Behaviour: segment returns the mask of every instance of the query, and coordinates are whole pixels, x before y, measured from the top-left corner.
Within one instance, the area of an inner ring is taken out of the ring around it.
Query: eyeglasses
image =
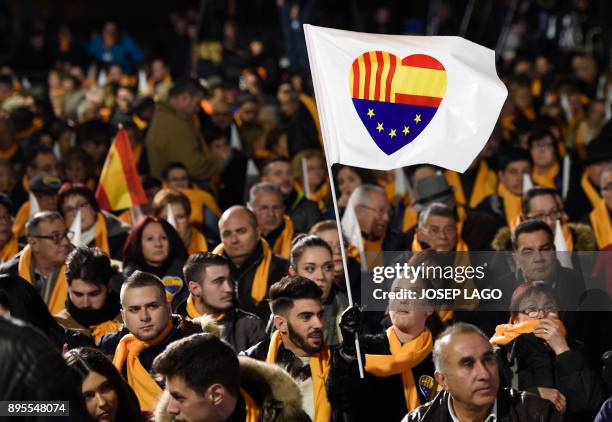
[[[38,235],[32,236],[30,237],[49,240],[53,241],[53,243],[57,245],[61,243],[65,238],[69,240],[69,236],[70,232],[67,229],[65,232],[61,233],[54,233],[50,235]]]
[[[535,143],[535,141],[532,145],[532,149],[544,149],[551,148],[553,145],[553,143],[549,141],[547,142],[539,143]]]
[[[91,205],[87,202],[83,202],[83,203],[78,204],[74,207],[68,207],[64,208],[64,215],[68,215],[75,214],[80,210],[88,207]]]
[[[272,206],[268,206],[267,205],[263,206],[257,207],[257,211],[260,212],[270,212],[275,214],[279,214],[283,212],[284,210],[284,206],[278,206],[276,205]]]
[[[554,221],[561,218],[563,211],[559,209],[554,209],[547,213],[542,212],[542,213],[528,215],[528,218],[533,219],[544,221],[547,220]]]
[[[518,312],[525,315],[530,318],[534,318],[538,317],[540,312],[545,316],[552,313],[557,313],[558,309],[556,305],[545,305],[544,307],[540,308],[534,306],[532,307],[528,307],[524,309]]]
[[[433,236],[438,237],[443,233],[447,236],[456,234],[457,232],[457,227],[455,226],[446,226],[442,228],[435,226],[431,227],[425,227],[426,231],[430,233],[429,234]]]
[[[372,211],[379,215],[384,216],[390,216],[392,211],[387,208],[375,208],[364,205],[359,205],[359,207],[361,207],[370,211]]]

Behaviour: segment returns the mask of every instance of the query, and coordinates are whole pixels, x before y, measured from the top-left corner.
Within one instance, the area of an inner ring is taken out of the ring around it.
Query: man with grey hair
[[[355,213],[365,245],[366,252],[394,251],[405,250],[407,245],[405,237],[401,232],[390,229],[389,225],[392,213],[392,208],[384,189],[377,185],[363,184],[356,188],[353,192],[349,201],[354,207]]]
[[[411,412],[404,418],[403,422],[448,421],[458,422],[533,421],[562,421],[562,417],[550,402],[530,393],[517,391],[509,388],[500,388],[499,369],[493,349],[488,339],[480,329],[473,325],[460,322],[445,329],[439,336],[434,345],[433,354],[436,381],[443,388],[434,399]]]
[[[294,226],[292,221],[285,213],[284,199],[281,190],[273,184],[261,182],[256,184],[250,189],[248,205],[255,215],[257,222],[258,228],[272,249],[274,253],[288,260],[292,241],[295,234]]]
[[[413,242],[412,249],[414,251],[430,248],[435,251],[443,252],[447,252],[456,250],[467,251],[467,247],[464,242],[460,239],[457,221],[455,214],[452,208],[442,203],[435,202],[430,204],[419,214],[418,225],[416,233],[416,242]]]
[[[64,271],[64,263],[71,249],[68,233],[63,218],[57,211],[45,211],[36,214],[27,222],[26,227],[27,244],[23,250],[4,266],[1,272],[12,278],[16,278],[33,286],[43,299],[52,315],[64,309],[67,296],[68,286],[65,279]]]

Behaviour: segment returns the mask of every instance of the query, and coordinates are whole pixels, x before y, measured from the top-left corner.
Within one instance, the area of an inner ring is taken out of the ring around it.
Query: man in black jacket
[[[492,347],[487,338],[476,326],[458,322],[441,333],[434,345],[433,358],[436,370],[435,379],[444,389],[434,399],[411,412],[404,418],[404,422],[440,422],[487,421],[494,420],[507,422],[538,421],[562,421],[562,417],[556,410],[552,403],[529,393],[508,389],[500,389],[498,366]]]
[[[222,338],[230,344],[236,352],[243,351],[262,340],[266,337],[265,324],[260,318],[237,307],[234,301],[234,284],[230,272],[230,262],[226,257],[210,253],[199,252],[190,256],[183,268],[183,272],[188,284],[189,296],[177,306],[176,311],[184,317],[197,318],[203,315],[212,315],[222,329]]]
[[[238,303],[241,309],[255,314],[266,322],[270,314],[269,306],[265,300],[269,287],[287,273],[288,267],[288,261],[273,254],[271,247],[262,237],[258,228],[256,218],[252,212],[243,206],[233,206],[224,212],[219,221],[219,230],[222,243],[215,248],[214,253],[223,255],[229,258],[231,275],[237,286]]]

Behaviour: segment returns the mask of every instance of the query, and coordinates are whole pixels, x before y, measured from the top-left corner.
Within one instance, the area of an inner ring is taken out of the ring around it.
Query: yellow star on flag
[[[391,129],[389,133],[389,135],[392,139],[393,138],[396,136],[396,129]]]
[[[373,109],[368,109],[367,116],[368,114],[368,117],[372,118],[375,114]]]
[[[408,135],[406,134],[410,133],[410,131],[409,126],[404,126],[404,129],[402,131],[404,135]]]
[[[384,130],[383,125],[382,123],[378,123],[378,124],[376,129],[379,133]]]
[[[417,124],[421,121],[421,116],[420,114],[416,114],[414,120]]]

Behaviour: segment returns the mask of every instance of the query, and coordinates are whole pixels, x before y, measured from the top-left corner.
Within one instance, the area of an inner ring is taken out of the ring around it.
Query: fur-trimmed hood
[[[592,251],[597,249],[595,237],[590,226],[583,223],[569,223],[569,227],[574,240],[574,251]],[[503,227],[496,234],[492,242],[492,246],[495,251],[512,251],[510,229],[507,227]]]
[[[305,422],[310,420],[302,408],[302,394],[297,384],[286,371],[279,366],[263,362],[244,356],[239,356],[241,380],[241,386],[257,403],[261,410],[261,422]],[[171,422],[175,419],[166,410],[171,395],[165,390],[157,405],[154,416],[154,422]]]

